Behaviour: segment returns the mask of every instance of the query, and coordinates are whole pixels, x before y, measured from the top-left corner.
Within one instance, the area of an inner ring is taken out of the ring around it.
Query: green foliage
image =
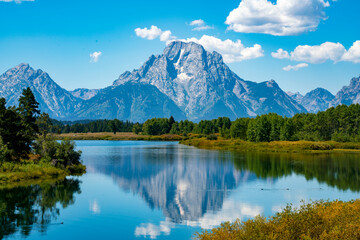
[[[5,162],[10,160],[11,159],[10,152],[7,146],[7,145],[4,144],[0,136],[0,166]]]
[[[131,132],[138,133],[142,132],[146,135],[152,135],[173,134],[185,136],[191,133],[205,135],[218,134],[223,138],[239,139],[252,142],[293,141],[303,140],[308,141],[328,141],[330,140],[342,142],[360,142],[360,104],[354,104],[349,106],[341,105],[316,114],[310,113],[301,113],[289,118],[272,113],[259,116],[255,118],[239,118],[232,122],[226,117],[221,117],[211,120],[202,120],[198,124],[187,120],[178,122],[172,117],[168,119],[164,118],[155,118],[147,120],[144,124],[125,122],[117,120],[105,120],[78,122],[73,123],[69,122],[62,123],[56,122],[50,131],[55,132],[60,130],[64,133],[71,132],[83,133],[92,132]],[[121,127],[116,127],[115,122],[118,122]]]
[[[238,119],[233,122],[230,131],[231,137],[253,142],[282,141],[295,141],[299,140],[314,141],[327,141],[331,140],[340,142],[359,141],[360,137],[359,131],[360,129],[360,104],[354,104],[349,106],[341,105],[316,114],[304,114],[306,113],[297,114],[291,118],[286,118],[272,113],[256,117],[255,119],[243,118]]]
[[[38,132],[39,131],[38,126],[36,123],[37,117],[40,113],[40,111],[38,108],[39,104],[36,100],[30,88],[27,88],[23,90],[22,94],[19,99],[19,106],[17,110],[22,120],[21,123],[22,127],[22,131],[21,133],[22,137],[25,142],[26,146],[28,152],[29,151],[33,140],[35,139]]]
[[[45,139],[49,132],[52,125],[52,122],[50,118],[49,114],[45,113],[43,113],[36,119],[36,123],[38,127],[40,135],[41,134]]]
[[[256,124],[255,120],[251,120],[248,125],[248,129],[246,130],[247,140],[252,142],[256,142],[257,138],[257,135]]]
[[[231,126],[230,131],[231,138],[236,138],[244,140],[247,140],[247,131],[250,120],[249,118],[239,118],[233,122]]]
[[[105,132],[132,132],[133,128],[136,123],[132,123],[128,121],[123,121],[117,119],[113,120],[85,120],[70,122],[72,121],[60,121],[52,120],[52,125],[49,132],[58,134],[63,133],[85,133],[92,132],[90,133]],[[141,128],[143,126],[138,123],[139,124]]]
[[[217,140],[218,138],[216,134],[211,134],[207,136],[207,140]]]
[[[171,129],[171,127],[169,119],[165,118],[154,118],[146,121],[143,125],[143,133],[146,135],[160,135],[169,133]]]
[[[40,138],[35,141],[34,146],[34,150],[36,154],[40,155],[42,159],[46,160],[47,162],[51,162],[54,166],[66,168],[67,167],[75,166],[81,164],[80,159],[81,151],[75,151],[75,143],[71,141],[67,140],[62,141],[58,142],[53,139],[48,137],[49,138]]]
[[[243,222],[238,220],[233,223],[225,222],[219,228],[215,228],[210,231],[204,231],[196,234],[194,238],[203,240],[212,239],[237,239],[241,240],[264,239],[284,240],[301,239],[321,239],[325,240],[340,239],[360,239],[360,220],[359,216],[360,206],[360,200],[347,202],[337,201],[330,202],[328,201],[318,201],[307,204],[303,203],[299,208],[294,208],[290,205],[274,216],[269,218],[259,216],[253,219]]]
[[[30,89],[25,89],[19,101],[19,108],[11,107],[6,108],[6,103],[5,99],[1,98],[0,101],[0,136],[3,142],[7,147],[13,160],[18,161],[22,158],[24,158],[29,154],[31,149],[31,145],[35,138],[38,130],[36,123],[36,115],[39,112],[37,108],[38,105]]]
[[[132,132],[138,135],[142,130],[142,128],[140,124],[138,123],[134,124],[134,125],[132,129]]]
[[[349,135],[347,133],[341,132],[336,131],[336,133],[335,131],[332,135],[332,139],[333,141],[342,142],[349,142],[351,139]]]
[[[67,140],[60,142],[56,150],[56,159],[58,160],[57,164],[61,164],[61,166],[66,166],[64,167],[76,165],[80,164],[81,151],[75,151],[75,143]]]
[[[121,130],[122,128],[122,124],[123,124],[120,120],[116,119],[115,119],[111,121],[110,122],[110,127],[112,131],[114,134],[115,135],[117,131]]]

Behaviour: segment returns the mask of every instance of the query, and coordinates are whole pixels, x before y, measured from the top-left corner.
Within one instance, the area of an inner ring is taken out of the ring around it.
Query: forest
[[[36,100],[30,88],[23,90],[22,94],[19,99],[19,104],[17,107],[13,106],[7,107],[5,98],[0,98],[0,173],[5,174],[22,168],[25,172],[30,169],[23,166],[27,164],[35,164],[38,171],[40,164],[43,168],[51,166],[72,171],[84,170],[84,166],[82,166],[80,160],[81,152],[75,150],[75,143],[68,141],[59,142],[52,138],[49,134],[52,124],[52,122],[48,114],[39,112],[39,104]]]
[[[339,142],[360,142],[360,104],[354,104],[349,106],[345,105],[340,105],[336,107],[332,107],[325,111],[316,113],[303,113],[297,114],[290,118],[271,113],[253,118],[239,118],[233,121],[226,117],[221,117],[211,120],[203,120],[197,123],[186,120],[177,122],[173,117],[167,118],[155,118],[147,120],[145,123],[132,123],[128,121],[112,120],[104,120],[73,122],[63,122],[55,121],[51,129],[52,133],[110,132],[128,132],[132,131],[137,134],[151,135],[174,134],[186,136],[189,134],[199,134],[204,135],[211,139],[216,139],[217,135],[229,139],[240,139],[252,142],[291,141],[305,140],[308,141],[327,141],[331,140]]]

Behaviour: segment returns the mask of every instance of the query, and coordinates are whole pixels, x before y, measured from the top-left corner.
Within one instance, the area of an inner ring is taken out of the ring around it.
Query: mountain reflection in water
[[[78,148],[83,152],[82,158],[87,167],[87,174],[78,178],[70,178],[53,184],[45,183],[36,185],[0,190],[0,238],[8,238],[49,239],[112,239],[120,237],[124,239],[145,238],[172,239],[189,239],[193,233],[201,228],[210,229],[219,225],[225,221],[233,221],[238,218],[245,220],[261,214],[269,217],[290,203],[297,207],[301,200],[335,199],[348,200],[357,198],[360,191],[360,162],[357,154],[289,154],[267,153],[246,153],[198,149],[173,142],[111,141],[77,141]]]
[[[135,236],[146,236],[155,237],[161,234],[168,234],[175,224],[181,224],[191,226],[198,226],[209,229],[218,225],[224,221],[232,221],[238,218],[249,218],[263,213],[263,207],[255,204],[243,203],[228,201],[227,196],[248,183],[261,179],[267,182],[275,183],[277,179],[295,174],[304,176],[308,180],[315,179],[319,182],[343,190],[360,191],[359,178],[359,162],[356,154],[278,154],[256,153],[239,153],[224,151],[213,151],[197,149],[185,146],[171,145],[162,146],[146,146],[140,152],[138,146],[115,147],[109,150],[109,156],[92,156],[87,163],[94,172],[101,173],[112,177],[115,183],[124,191],[129,191],[142,197],[151,209],[160,209],[167,220],[156,225],[152,223],[143,223],[135,229]]]

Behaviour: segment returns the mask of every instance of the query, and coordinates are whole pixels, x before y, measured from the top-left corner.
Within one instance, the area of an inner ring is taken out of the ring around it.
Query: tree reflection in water
[[[81,194],[80,181],[76,179],[65,179],[65,180],[49,184],[32,185],[25,187],[17,187],[9,189],[0,189],[0,239],[13,234],[20,232],[22,236],[29,236],[35,225],[39,232],[45,233],[49,225],[53,221],[55,221],[60,214],[60,210],[57,206],[58,203],[64,208],[75,203],[75,199],[74,194]]]
[[[287,176],[295,173],[303,176],[308,180],[314,179],[321,183],[325,183],[329,186],[334,187],[340,190],[350,190],[354,192],[360,192],[360,163],[358,154],[344,154],[340,153],[322,154],[288,154],[250,153],[243,155],[234,155],[234,159],[235,167],[240,171],[244,170],[252,172],[259,178],[277,178]]]

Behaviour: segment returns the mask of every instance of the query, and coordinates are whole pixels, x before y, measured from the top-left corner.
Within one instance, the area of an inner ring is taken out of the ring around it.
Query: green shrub
[[[217,140],[218,138],[216,134],[210,134],[207,136],[207,140]]]
[[[65,167],[72,166],[80,164],[81,151],[76,151],[74,142],[68,140],[64,140],[60,142],[58,142],[51,138],[41,138],[36,140],[33,147],[36,154],[38,154],[46,161],[51,162],[54,166],[61,167]]]

